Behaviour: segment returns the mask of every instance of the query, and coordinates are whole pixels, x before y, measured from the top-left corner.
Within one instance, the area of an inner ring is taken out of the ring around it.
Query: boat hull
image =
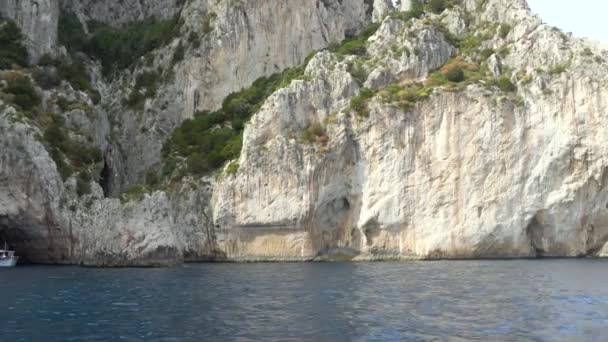
[[[0,267],[15,267],[17,263],[19,257],[15,256],[11,257],[0,258]]]

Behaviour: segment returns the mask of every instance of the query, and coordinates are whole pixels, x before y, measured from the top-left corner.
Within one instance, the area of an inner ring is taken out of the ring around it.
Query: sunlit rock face
[[[124,190],[129,184],[142,182],[150,168],[158,167],[162,146],[174,128],[199,111],[218,109],[226,96],[249,86],[258,78],[275,74],[287,68],[301,64],[310,54],[358,33],[370,23],[373,9],[364,0],[348,1],[308,1],[304,6],[300,0],[279,1],[217,1],[198,0],[185,3],[180,11],[182,38],[154,53],[153,69],[171,67],[175,76],[160,87],[157,96],[146,102],[144,119],[124,106],[121,99],[128,95],[130,90],[125,84],[134,85],[136,72],[151,69],[144,66],[114,83],[108,93],[108,105],[121,121],[122,128],[117,134],[117,146],[114,150],[122,152],[115,163],[118,168],[114,188]],[[195,32],[200,38],[200,45],[196,48],[186,48],[184,60],[172,66],[172,55],[179,45],[188,45],[188,37]],[[383,8],[381,12],[386,13],[387,9]]]
[[[596,50],[541,23],[539,19],[531,15],[524,1],[486,1],[478,19],[510,25],[511,29],[484,42],[482,48],[509,46],[508,56],[492,55],[488,63],[497,77],[502,72],[517,85],[516,96],[482,84],[472,84],[455,92],[441,87],[407,111],[383,102],[379,95],[369,100],[369,117],[359,118],[348,109],[350,99],[360,87],[349,72],[349,59],[340,61],[329,53],[318,54],[308,66],[306,81],[296,81],[271,97],[247,128],[238,174],[219,183],[214,194],[214,218],[229,258],[313,258],[318,257],[360,259],[395,258],[482,258],[604,255],[608,238],[608,199],[606,171],[608,152],[602,145],[608,130],[602,122],[606,120],[606,64],[590,56],[607,56],[605,51]],[[440,32],[418,22],[405,27],[400,21],[388,19],[370,40],[369,52],[374,60],[364,86],[380,89],[390,83],[425,78],[428,73],[443,64],[456,52]],[[297,136],[314,123],[323,123],[325,142],[303,143]],[[463,29],[451,10],[438,17],[457,34]],[[398,56],[386,53],[394,44],[419,53]],[[561,71],[540,69],[569,65]]]
[[[343,260],[608,256],[607,125],[608,53],[598,46],[552,29],[531,14],[524,0],[465,0],[462,6],[404,21],[392,13],[390,1],[311,1],[309,7],[296,0],[276,3],[252,0],[233,2],[199,0],[166,4],[125,1],[123,12],[107,8],[108,1],[91,3],[83,0],[70,4],[81,18],[99,18],[118,28],[128,21],[154,15],[166,19],[178,13],[183,22],[178,38],[151,53],[148,64],[142,62],[106,81],[101,77],[98,65],[93,60],[88,67],[102,96],[99,106],[64,83],[51,91],[39,89],[46,110],[56,110],[52,100],[60,95],[89,104],[92,111],[71,108],[58,113],[72,129],[73,140],[99,147],[104,159],[91,168],[90,193],[79,196],[77,175],[63,179],[54,160],[41,140],[42,129],[0,97],[0,210],[0,238],[8,239],[29,261],[107,266],[170,265],[186,261],[217,260]],[[237,171],[220,170],[205,177],[168,182],[154,192],[118,195],[132,184],[143,182],[146,172],[160,168],[161,148],[175,127],[201,109],[217,109],[228,94],[250,85],[256,79],[302,63],[310,53],[357,34],[374,21],[380,25],[359,57],[320,50],[309,60],[304,75],[270,96],[246,125]],[[171,66],[174,78],[163,79],[155,96],[146,99],[143,111],[133,111],[122,104],[142,71]],[[186,49],[183,60],[170,64],[175,51],[191,32],[202,32],[200,46]],[[447,82],[446,66],[462,63],[466,81]],[[401,0],[400,7],[405,10],[411,2]]]

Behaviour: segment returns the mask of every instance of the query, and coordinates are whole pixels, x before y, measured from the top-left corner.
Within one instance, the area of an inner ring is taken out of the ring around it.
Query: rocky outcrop
[[[54,161],[39,138],[43,133],[24,116],[10,107],[0,104],[0,141],[4,147],[0,152],[0,238],[8,241],[24,260],[37,263],[78,264],[93,266],[165,266],[185,261],[222,260],[225,254],[216,246],[216,237],[208,206],[213,181],[205,180],[185,182],[168,192],[158,192],[119,199],[106,199],[99,184],[90,181],[91,193],[83,195],[77,195],[77,180],[75,175],[63,181]],[[66,116],[78,116],[69,111]]]
[[[83,181],[74,174],[63,180],[42,131],[45,121],[17,111],[11,103],[0,104],[0,170],[0,233],[30,261],[104,266],[169,265],[185,261],[218,260],[343,260],[607,256],[608,252],[608,151],[603,145],[607,137],[608,51],[543,24],[521,0],[468,0],[439,14],[427,13],[415,20],[388,15],[389,1],[315,1],[310,7],[285,1],[279,6],[263,1],[216,2],[186,1],[180,13],[183,23],[179,37],[152,53],[149,59],[105,84],[94,61],[88,66],[102,95],[102,105],[94,106],[86,94],[72,90],[65,82],[53,90],[35,89],[42,95],[44,111],[56,111],[58,95],[80,104],[60,111],[73,140],[102,149],[105,160],[91,166],[90,193],[78,193]],[[178,124],[200,110],[217,108],[228,94],[252,83],[257,78],[303,62],[308,54],[361,31],[372,20],[382,23],[357,56],[321,50],[310,59],[303,75],[270,96],[246,126],[240,158],[213,176],[164,182],[156,192],[133,191],[105,199],[105,181],[110,178],[119,191],[142,179],[146,172],[159,166],[161,144]],[[141,112],[128,109],[121,102],[132,90],[139,73],[169,66],[171,71]],[[152,2],[141,8],[129,1],[124,18],[101,9],[97,15],[115,24],[161,9]],[[191,31],[199,34],[199,45],[190,43]],[[185,58],[172,62],[181,44]]]
[[[380,22],[394,10],[394,8],[393,4],[391,0],[374,0],[373,6],[372,21],[375,22]]]
[[[26,123],[28,122],[12,108],[0,103],[0,142],[3,147],[0,151],[0,234],[16,248],[23,252],[22,256],[30,260],[37,261],[64,262],[70,259],[69,248],[70,235],[62,226],[60,211],[61,202],[64,195],[64,186],[55,164],[47,152],[44,145],[37,140],[35,135],[41,132]]]
[[[403,11],[408,11],[411,9],[412,1],[412,0],[400,0],[400,10]],[[415,1],[417,0],[414,0]]]
[[[175,127],[198,111],[217,109],[227,95],[251,85],[256,79],[277,73],[285,69],[302,63],[309,54],[338,42],[361,31],[370,21],[371,10],[364,0],[350,1],[312,1],[303,6],[299,0],[281,1],[280,5],[266,1],[241,1],[237,3],[225,1],[206,1],[200,0],[187,3],[181,13],[184,24],[182,39],[174,42],[162,51],[155,52],[154,66],[143,70],[155,70],[172,64],[173,51],[179,46],[186,46],[186,55],[183,61],[172,68],[173,79],[158,90],[159,96],[146,102],[144,113],[132,113],[122,105],[122,101],[135,81],[135,77],[131,75],[119,81],[111,88],[107,97],[120,123],[121,129],[117,133],[119,146],[114,149],[123,152],[115,164],[123,166],[117,172],[115,189],[124,189],[127,184],[142,182],[149,169],[158,167],[162,145]],[[189,47],[187,39],[193,31],[201,39],[199,47]]]
[[[211,183],[203,181],[196,183],[186,183],[170,192],[158,192],[142,195],[141,199],[122,202],[118,199],[104,199],[99,188],[89,199],[89,202],[75,201],[71,211],[66,213],[72,237],[72,262],[93,266],[165,266],[187,261],[224,260],[224,253],[217,247],[215,231],[211,221],[211,213],[208,207]]]
[[[57,46],[57,31],[59,15],[59,5],[57,0],[3,0],[0,4],[0,14],[1,14],[15,21],[20,28],[27,39],[25,43],[30,54],[30,58],[34,63],[44,54],[54,54]]]
[[[600,122],[606,121],[606,64],[592,54],[606,56],[606,52],[592,51],[577,39],[568,39],[529,14],[525,1],[487,1],[479,18],[512,25],[512,29],[482,43],[481,49],[508,46],[510,50],[503,60],[513,82],[519,82],[516,96],[482,84],[472,84],[456,91],[440,87],[409,110],[403,110],[374,97],[369,104],[369,118],[358,117],[349,108],[347,99],[357,92],[357,84],[348,71],[349,59],[341,62],[328,53],[318,54],[306,69],[310,81],[297,81],[272,96],[247,127],[238,174],[221,182],[214,193],[214,220],[226,236],[225,249],[229,258],[254,259],[276,256],[296,259],[318,257],[360,259],[393,258],[475,258],[602,255],[608,238],[607,154],[601,143],[608,132]],[[421,78],[446,61],[453,52],[441,34],[419,21],[405,29],[400,22],[387,19],[370,42],[369,53],[374,64],[365,84],[378,89],[395,82],[403,84]],[[297,138],[311,125],[322,123],[325,133],[310,143]],[[396,45],[419,53],[383,56],[400,34],[408,39]],[[553,70],[539,71],[542,66],[553,66]]]
[[[168,19],[177,13],[185,1],[179,0],[143,1],[137,0],[122,0],[119,5],[113,0],[55,0],[60,2],[61,8],[77,14],[80,19],[85,23],[92,20],[118,27],[129,22],[151,18],[155,18],[159,20]]]

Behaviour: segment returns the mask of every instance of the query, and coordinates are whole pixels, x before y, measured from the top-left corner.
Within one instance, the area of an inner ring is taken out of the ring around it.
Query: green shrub
[[[54,66],[56,62],[54,58],[50,55],[50,54],[46,53],[39,58],[38,65],[41,66]]]
[[[208,12],[203,18],[202,26],[202,30],[203,34],[207,34],[214,30],[213,24],[216,18],[217,18],[217,14],[213,12]]]
[[[369,112],[368,103],[369,99],[373,97],[375,94],[374,90],[366,88],[363,88],[358,95],[352,98],[350,104],[350,109],[356,112],[360,116],[365,117],[369,117]]]
[[[567,66],[568,67],[566,63],[561,63],[563,64],[559,64],[548,70],[548,73],[551,75],[557,75],[563,73],[567,70]]]
[[[122,194],[120,198],[121,202],[138,201],[143,200],[144,196],[152,190],[149,186],[141,184],[133,184],[128,187],[127,191]]]
[[[58,42],[72,51],[82,51],[85,47],[88,41],[88,39],[83,26],[78,17],[72,12],[66,11],[62,11],[59,16],[58,29]]]
[[[166,44],[178,36],[182,23],[177,15],[171,19],[160,21],[154,18],[129,23],[120,30],[98,22],[89,23],[91,34],[82,45],[79,40],[68,43],[68,48],[72,51],[83,51],[100,60],[104,76],[110,76],[113,72],[127,68],[140,58],[153,50]]]
[[[4,19],[0,19],[0,69],[7,69],[12,68],[13,64],[23,67],[28,66],[28,53],[22,42],[24,40],[21,32],[17,25],[12,20]]]
[[[68,100],[64,97],[62,96],[60,96],[56,98],[55,102],[62,112],[68,111],[70,106],[73,102]]]
[[[494,54],[495,54],[495,50],[490,48],[485,48],[487,49],[482,50],[480,54],[482,60],[486,60]]]
[[[446,9],[448,8],[448,3],[447,5],[446,0],[429,0],[427,4],[427,9],[432,12],[436,14],[440,14],[441,13]]]
[[[500,27],[499,31],[499,35],[502,39],[506,39],[512,28],[509,24],[502,24]]]
[[[152,187],[153,187],[157,186],[160,182],[160,180],[158,174],[154,171],[149,171],[146,175],[146,184]]]
[[[476,9],[478,12],[483,10],[483,8],[485,5],[487,1],[488,0],[476,0]]]
[[[157,71],[145,71],[138,75],[137,74],[135,86],[129,95],[123,102],[126,106],[132,109],[137,110],[143,110],[144,105],[146,98],[151,98],[155,96],[157,92],[158,83],[160,76]]]
[[[379,24],[372,24],[365,29],[360,35],[353,37],[345,39],[341,44],[330,47],[329,50],[339,56],[351,55],[355,55],[362,56],[367,54],[367,43],[369,38],[376,32],[379,27]]]
[[[497,80],[497,85],[500,90],[507,92],[513,92],[517,89],[516,87],[511,81],[508,77],[505,76],[501,77]]]
[[[325,136],[325,132],[323,128],[320,123],[316,122],[307,127],[303,132],[299,140],[310,143],[314,143],[317,139],[318,138]]]
[[[451,82],[460,83],[458,82],[463,82],[465,79],[465,74],[462,68],[457,67],[449,70],[445,75],[447,79]]]
[[[238,172],[239,168],[239,163],[235,161],[233,161],[228,164],[226,168],[226,173],[229,175],[234,175]]]
[[[199,35],[195,32],[191,32],[188,37],[188,42],[193,49],[197,49],[200,47],[201,41]]]
[[[482,43],[482,41],[480,37],[475,34],[466,34],[461,40],[460,38],[459,46],[463,53],[467,54],[478,50]]]
[[[102,153],[98,148],[88,146],[80,142],[72,140],[66,127],[63,118],[58,115],[53,114],[49,116],[50,121],[43,134],[43,139],[64,180],[72,174],[77,169],[81,169],[86,166],[98,163],[102,160]],[[70,164],[65,163],[66,157]]]
[[[352,76],[359,84],[363,84],[366,80],[368,76],[367,70],[365,68],[362,60],[357,60],[356,62],[348,64],[348,71]]]
[[[42,88],[47,90],[60,85],[61,83],[61,79],[55,70],[50,68],[37,68],[32,72],[32,76],[38,85]]]
[[[8,81],[8,84],[4,91],[6,93],[14,95],[13,100],[14,104],[18,105],[21,109],[26,110],[31,110],[38,106],[41,102],[40,98],[33,87],[31,81],[28,77],[23,76]]]
[[[86,195],[91,193],[91,188],[90,183],[91,179],[90,175],[88,171],[81,171],[78,176],[77,181],[77,192],[78,196],[81,196]]]
[[[508,56],[511,52],[510,48],[508,46],[504,46],[500,48],[499,49],[497,52],[498,55],[503,58]]]
[[[588,57],[590,57],[594,55],[590,48],[585,48],[583,51],[582,55]]]
[[[455,35],[442,23],[437,21],[433,21],[432,24],[435,28],[443,34],[446,41],[450,44],[456,47],[461,46],[461,39]]]
[[[140,111],[143,110],[146,99],[146,97],[139,89],[135,89],[133,90],[132,90],[127,98],[123,100],[123,104],[127,106],[127,107],[131,109]]]
[[[84,65],[77,57],[73,56],[73,61],[71,62],[65,59],[59,60],[49,60],[50,65],[54,65],[57,69],[58,76],[62,79],[67,81],[76,90],[85,92],[91,99],[94,104],[100,103],[100,95],[98,91],[94,89],[87,71]]]
[[[145,71],[136,76],[136,83],[135,87],[139,89],[144,88],[151,88],[155,87],[157,82],[159,78],[159,76],[158,72],[154,71]]]
[[[411,5],[411,7],[409,11],[397,12],[393,12],[392,16],[406,22],[412,19],[416,19],[421,17],[424,12],[424,7],[421,3],[417,1],[413,1]]]
[[[180,42],[176,48],[173,55],[172,60],[172,65],[174,65],[180,62],[184,59],[185,53],[185,49],[181,42]]]

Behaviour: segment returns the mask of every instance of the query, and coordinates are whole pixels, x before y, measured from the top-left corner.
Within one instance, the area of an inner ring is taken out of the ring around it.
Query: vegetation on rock
[[[285,86],[295,79],[303,77],[305,66],[288,69],[282,73],[256,80],[251,87],[229,95],[224,101],[221,109],[213,112],[208,111],[196,113],[193,119],[185,120],[181,126],[175,129],[171,137],[164,147],[163,151],[165,160],[162,173],[166,176],[172,174],[177,164],[176,159],[184,159],[186,166],[186,173],[201,175],[217,169],[227,161],[239,156],[242,144],[242,132],[245,124],[253,114],[257,112],[267,97],[276,90]]]
[[[178,36],[181,28],[182,22],[177,15],[168,20],[159,20],[152,18],[129,23],[121,29],[117,29],[105,24],[97,22],[88,22],[88,27],[91,35],[86,34],[82,25],[74,13],[62,12],[59,21],[59,41],[71,51],[82,51],[101,61],[104,76],[109,76],[116,71],[130,67],[137,60],[151,51],[168,43]]]
[[[273,92],[290,84],[292,80],[303,78],[305,69],[313,54],[309,55],[301,66],[290,68],[278,74],[256,80],[251,87],[229,95],[223,102],[222,106],[219,110],[211,112],[207,111],[196,113],[193,119],[185,120],[174,132],[163,148],[163,162],[162,173],[164,177],[174,176],[179,178],[186,174],[202,175],[216,170],[229,161],[239,157],[242,146],[242,133],[246,122],[259,110],[263,103]],[[375,24],[370,26],[359,35],[345,40],[342,44],[329,47],[328,50],[340,57],[347,55],[363,55],[367,53],[367,42],[370,36],[376,32],[379,26]]]
[[[3,89],[3,92],[12,95],[12,102],[16,105],[21,109],[25,111],[32,111],[39,105],[41,101],[39,96],[36,92],[29,77],[25,76],[15,76],[17,77],[7,79],[7,87]]]
[[[20,30],[15,23],[11,20],[3,18],[0,18],[0,69],[8,69],[13,67],[13,65],[24,67],[28,65],[28,54],[23,42],[23,36]]]

